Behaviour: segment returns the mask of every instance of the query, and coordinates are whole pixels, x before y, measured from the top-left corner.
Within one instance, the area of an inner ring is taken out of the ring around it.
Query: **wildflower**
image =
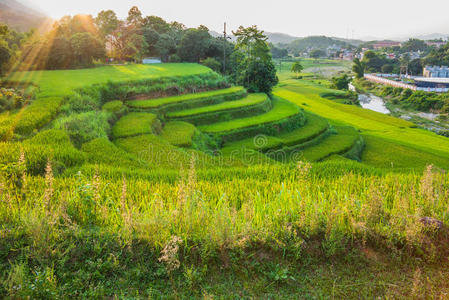
[[[173,236],[171,240],[167,243],[161,252],[162,256],[159,258],[159,262],[162,262],[166,264],[166,266],[168,273],[171,273],[176,270],[180,268],[180,262],[178,258],[179,246],[180,243],[182,243],[182,239],[176,236]]]
[[[54,177],[53,175],[52,164],[50,159],[48,159],[47,164],[45,170],[45,178],[46,188],[44,194],[44,199],[45,207],[48,208],[54,191],[53,186]]]

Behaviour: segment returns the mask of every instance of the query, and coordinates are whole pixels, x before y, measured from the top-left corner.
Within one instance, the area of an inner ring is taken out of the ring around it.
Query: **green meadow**
[[[328,79],[316,74],[308,74],[319,66],[342,69],[349,67],[343,61],[303,60],[306,74],[297,80],[285,61],[280,82],[271,95],[248,93],[243,87],[233,86],[223,77],[198,64],[174,64],[111,66],[82,70],[19,72],[8,76],[10,84],[32,84],[38,87],[34,100],[22,110],[0,114],[0,240],[0,298],[63,299],[67,298],[156,299],[358,299],[444,298],[449,292],[448,277],[449,171],[449,139],[418,128],[411,122],[323,98],[322,93],[333,92]]]
[[[198,64],[182,63],[182,64],[144,65],[104,66],[90,69],[68,70],[42,71],[20,72],[13,73],[6,80],[23,84],[25,83],[39,86],[39,97],[59,97],[69,95],[75,89],[88,86],[95,84],[103,84],[109,81],[122,82],[164,77],[171,77],[204,74],[211,70]]]

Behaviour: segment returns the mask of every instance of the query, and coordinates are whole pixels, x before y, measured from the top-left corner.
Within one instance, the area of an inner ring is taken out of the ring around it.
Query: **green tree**
[[[394,69],[394,65],[390,64],[386,64],[382,66],[381,71],[383,73],[387,74],[392,73]]]
[[[210,68],[211,69],[216,72],[220,72],[220,71],[222,67],[221,63],[214,58],[210,57],[207,58],[201,61],[201,64]]]
[[[109,51],[109,55],[113,57],[113,48],[112,50],[113,45],[114,33],[117,29],[120,24],[120,22],[117,17],[114,11],[110,10],[105,11],[101,11],[95,19],[95,24],[97,25],[100,35],[105,42],[107,41],[107,47],[106,47]]]
[[[49,54],[47,59],[46,66],[47,69],[68,69],[73,67],[74,65],[73,49],[72,48],[71,40],[64,36],[60,36],[55,38],[52,42],[49,50]]]
[[[332,88],[334,88],[340,90],[348,90],[349,86],[350,81],[351,83],[351,78],[346,74],[343,75],[338,77],[333,77],[332,80]]]
[[[12,56],[11,50],[9,47],[7,42],[3,40],[0,40],[0,75],[4,74],[5,70],[4,71],[4,66],[8,63]]]
[[[7,38],[10,32],[8,26],[6,25],[1,25],[0,23],[0,75],[2,75],[3,74],[5,70],[4,69],[5,65],[9,62],[12,56],[12,52],[10,48],[8,43]]]
[[[73,50],[74,59],[77,61],[76,66],[90,66],[93,64],[93,60],[103,58],[105,54],[104,47],[100,41],[91,34],[87,32],[82,33],[78,33],[72,36],[70,40],[71,46]]]
[[[428,50],[429,46],[427,45],[425,41],[417,39],[412,39],[414,38],[410,39],[404,43],[403,42],[401,49],[399,50],[403,53],[409,52],[424,51]]]
[[[321,57],[324,57],[325,56],[325,52],[323,50],[319,49],[315,49],[311,51],[309,55],[310,55],[311,58],[317,59]]]
[[[178,54],[182,61],[193,62],[199,63],[201,59],[206,58],[206,53],[208,50],[210,44],[211,36],[208,31],[200,29],[193,29],[188,29],[182,38],[178,50]]]
[[[291,72],[295,73],[297,76],[297,78],[302,71],[303,71],[303,67],[301,63],[298,61],[294,62],[291,68]]]
[[[276,68],[271,60],[252,60],[248,65],[246,70],[243,75],[242,81],[244,86],[248,89],[249,92],[259,93],[260,92],[267,93],[267,94],[271,93],[273,87],[279,82],[278,78],[276,74]]]
[[[111,10],[105,10],[107,11],[102,10],[104,11],[99,12],[96,18],[95,19],[95,23],[97,26],[99,31],[103,38],[106,38],[112,34],[117,28],[119,24],[119,21],[115,12]]]
[[[156,44],[155,45],[155,49],[159,54],[160,58],[161,57],[162,61],[166,62],[169,61],[170,56],[176,53],[177,49],[177,44],[176,37],[174,33],[170,33],[172,34],[164,34],[160,35],[158,40]]]
[[[240,26],[236,32],[232,31],[235,37],[236,35],[237,39],[236,49],[244,53],[249,61],[256,59],[266,61],[272,59],[269,47],[268,48],[267,39],[269,39],[265,36],[263,31],[258,30],[256,25],[247,28]]]
[[[128,26],[133,26],[131,27],[139,28],[142,24],[143,19],[142,14],[138,7],[137,6],[133,6],[129,11],[128,13],[127,22]]]
[[[170,25],[163,19],[159,17],[155,16],[146,16],[142,21],[142,26],[146,28],[150,28],[160,34],[164,34],[169,32],[170,30]]]
[[[360,59],[359,58],[355,58],[353,61],[353,65],[352,70],[355,74],[356,78],[361,79],[359,78],[363,78],[365,73],[366,65],[364,62],[360,61]]]
[[[251,92],[261,92],[270,93],[272,89],[278,82],[278,78],[276,74],[276,70],[274,65],[272,59],[266,36],[265,36],[263,31],[258,30],[256,26],[245,28],[240,26],[238,30],[232,33],[237,37],[237,43],[235,47],[236,52],[233,56],[235,65],[236,65],[234,77],[236,82],[243,85]]]

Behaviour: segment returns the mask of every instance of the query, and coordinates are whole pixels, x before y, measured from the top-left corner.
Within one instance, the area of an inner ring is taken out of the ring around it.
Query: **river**
[[[359,94],[358,98],[361,106],[366,109],[368,109],[385,114],[389,114],[391,112],[390,111],[386,106],[383,99],[380,97],[370,94]]]

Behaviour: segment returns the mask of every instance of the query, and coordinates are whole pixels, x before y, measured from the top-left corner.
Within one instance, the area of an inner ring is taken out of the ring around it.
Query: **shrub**
[[[111,117],[111,113],[102,112],[98,112],[93,111],[79,114],[75,114],[65,117],[56,120],[54,127],[56,129],[62,129],[66,131],[69,135],[71,140],[75,146],[79,147],[83,144],[94,139],[99,138],[108,138],[110,131],[110,126],[108,121]]]
[[[216,72],[220,72],[222,67],[220,62],[218,61],[214,58],[209,57],[201,61],[201,64],[205,66],[210,68],[211,69]]]
[[[83,164],[85,160],[85,155],[75,148],[73,146],[68,139],[67,135],[58,130],[48,130],[40,133],[32,139],[23,143],[4,142],[0,144],[0,164],[13,164],[17,163],[22,152],[24,153],[26,164],[26,170],[29,175],[41,175],[45,174],[45,170],[48,160],[51,160],[54,174],[59,174],[65,169]],[[53,141],[52,137],[56,138]]]
[[[89,112],[87,111],[97,110],[99,107],[99,102],[98,98],[96,98],[90,95],[75,93],[75,94],[71,96],[68,100],[61,108],[61,112],[67,114],[76,113]]]
[[[408,99],[413,93],[414,92],[410,89],[405,89],[401,94],[400,101],[404,101]]]
[[[381,94],[382,96],[387,97],[385,96],[390,96],[393,92],[394,88],[390,86],[384,86],[382,89]]]

